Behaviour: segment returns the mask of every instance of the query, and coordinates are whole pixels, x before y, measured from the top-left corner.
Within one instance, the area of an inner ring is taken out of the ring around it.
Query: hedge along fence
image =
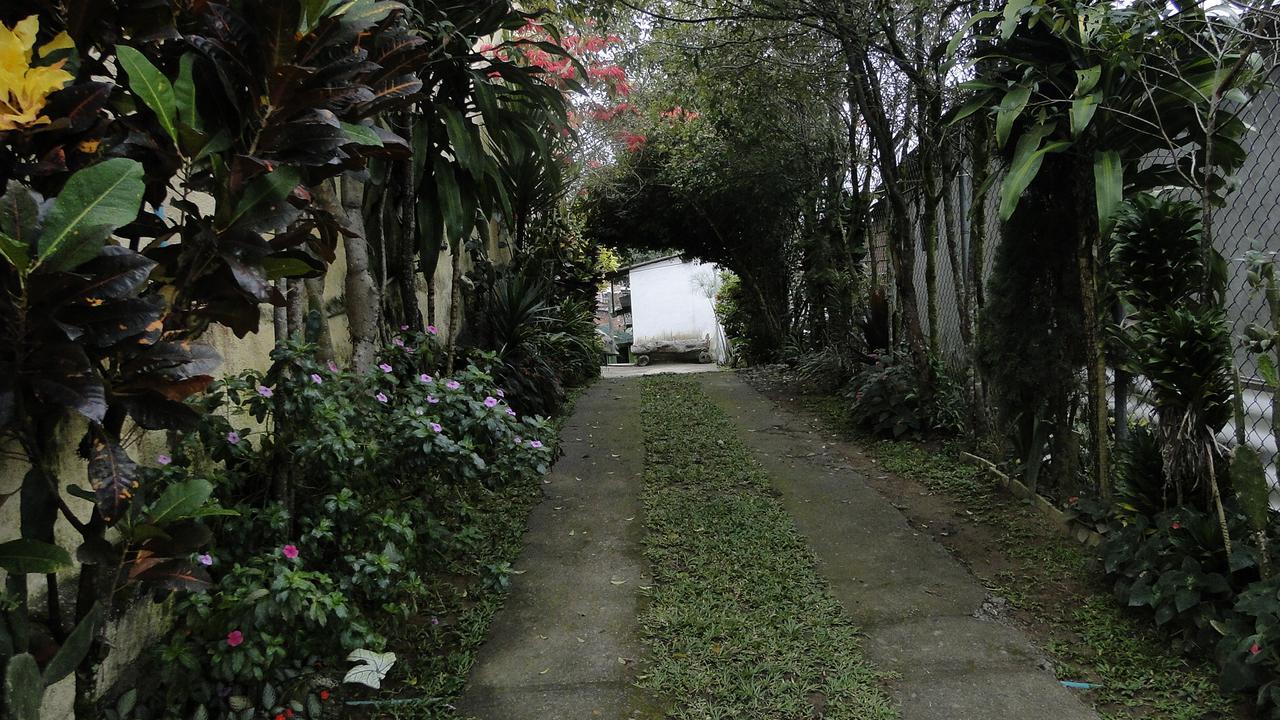
[[[1247,253],[1260,249],[1275,250],[1275,238],[1280,236],[1280,219],[1273,211],[1280,194],[1280,89],[1270,85],[1246,108],[1243,118],[1252,129],[1242,143],[1248,156],[1232,179],[1234,191],[1226,196],[1225,206],[1215,209],[1213,246],[1227,260],[1226,317],[1232,328],[1236,364],[1242,380],[1243,435],[1248,445],[1262,454],[1275,505],[1280,506],[1280,461],[1274,393],[1280,390],[1267,378],[1259,354],[1245,349],[1250,326],[1276,333],[1264,289],[1251,286]],[[948,220],[939,223],[936,277],[937,334],[940,350],[949,363],[976,385],[977,352],[974,341],[980,311],[1002,235],[1002,224],[996,212],[1000,201],[1000,165],[992,161],[987,170],[997,175],[979,199],[981,173],[975,173],[969,149],[969,125],[948,140],[949,154],[959,161],[937,211]],[[882,205],[873,212],[872,249],[867,262],[879,287],[892,287],[892,265],[887,256],[887,222]],[[917,237],[914,265],[917,279],[925,277],[926,257],[919,221],[922,211],[919,168],[908,161],[903,166],[907,186],[915,188],[911,204],[914,231]],[[1127,405],[1130,418],[1151,415],[1136,389],[1129,394]],[[917,302],[922,309],[931,304],[926,283],[916,282]],[[1220,437],[1225,441],[1238,437],[1234,418]],[[928,312],[922,313],[926,336],[933,334]],[[1109,397],[1114,405],[1114,374],[1109,375]],[[891,303],[897,301],[893,293],[886,293]],[[980,199],[984,207],[975,212]]]

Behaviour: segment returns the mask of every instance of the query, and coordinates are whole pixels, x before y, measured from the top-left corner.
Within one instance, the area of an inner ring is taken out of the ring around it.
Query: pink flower
[[[289,559],[296,559],[299,555],[299,550],[294,544],[288,544],[282,547],[281,551],[284,556]]]
[[[380,402],[383,403],[388,403],[388,397],[384,393],[380,392],[374,397]]]
[[[213,559],[211,555],[207,553],[203,553],[198,555],[197,559],[200,564],[207,567],[213,565]]]
[[[156,460],[157,463],[162,466],[167,466],[172,462],[172,458],[169,455],[161,453],[162,454],[157,455]]]
[[[239,630],[232,630],[226,637],[226,641],[227,645],[234,648],[239,646],[243,643],[244,637],[243,633]]]
[[[513,439],[513,444],[518,446],[522,445],[523,441],[521,437],[517,436]]]
[[[392,343],[398,347],[404,348],[405,344],[403,340],[397,337],[393,339]]]
[[[437,617],[432,617],[431,619],[431,623],[433,626],[439,624],[439,621]]]
[[[426,328],[426,332],[432,335],[437,335],[439,330],[433,325],[428,325]]]
[[[393,370],[392,366],[386,363],[382,363],[377,366],[385,373],[389,373]]]
[[[499,397],[501,398],[505,398],[505,393],[503,389],[499,388],[495,390],[495,394]]]
[[[406,323],[406,325],[401,325],[400,328],[401,331],[406,331],[410,328],[409,327]]]
[[[257,387],[257,393],[261,396],[265,398],[271,398],[273,395],[273,391],[268,387],[261,385]]]
[[[1250,655],[1258,655],[1261,651],[1261,646],[1255,642],[1250,648]]]
[[[428,395],[426,399],[429,404],[435,404],[439,403],[439,399],[432,395]]]
[[[424,373],[419,376],[419,380],[424,383],[428,383],[432,382],[433,378],[428,374]]]
[[[529,442],[530,447],[535,449],[539,449],[543,447],[543,443],[537,440],[533,440]]]
[[[226,438],[228,443],[234,445],[238,444],[241,439],[238,433],[234,431],[227,432]]]
[[[516,417],[517,413],[511,408],[507,408],[506,410],[506,414],[512,417]]]
[[[321,376],[316,373],[310,374],[310,379],[316,384],[322,384],[323,380]]]
[[[437,433],[442,433],[442,426],[438,423],[432,422],[428,424],[432,430]]]
[[[498,406],[498,400],[494,397],[490,396],[485,398],[484,403],[485,407],[492,408]]]
[[[339,368],[337,364],[333,360],[329,360],[327,364],[328,369],[333,373],[339,372]]]
[[[446,388],[453,390],[460,388],[461,384],[454,380],[450,380],[445,383]]]
[[[1176,521],[1173,521],[1170,527],[1174,530],[1179,530],[1181,527],[1180,522]]]

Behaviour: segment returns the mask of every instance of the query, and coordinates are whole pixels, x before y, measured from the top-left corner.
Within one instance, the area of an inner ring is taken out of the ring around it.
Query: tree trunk
[[[901,186],[894,136],[883,103],[878,79],[864,48],[860,48],[854,38],[843,42],[853,95],[875,145],[880,178],[890,209],[890,245],[898,309],[907,343],[918,369],[927,373],[927,354],[916,294],[914,267],[914,239],[911,231],[909,207]]]
[[[1077,249],[1082,310],[1086,348],[1088,421],[1091,443],[1091,474],[1100,497],[1107,501],[1111,493],[1109,458],[1106,359],[1098,290],[1098,263],[1101,241],[1101,229],[1097,224],[1096,200],[1092,191],[1079,192],[1083,232]],[[1092,166],[1085,162],[1078,162],[1077,188],[1092,188]],[[1082,157],[1092,157],[1090,151],[1082,153]]]
[[[286,300],[287,324],[289,338],[305,336],[305,310],[306,304],[305,299],[304,280],[294,278],[285,280],[285,285],[287,289]]]
[[[278,347],[284,344],[288,338],[289,330],[287,305],[273,306],[273,326],[275,341],[275,345]],[[281,297],[287,297],[288,288],[287,285],[288,280],[282,278],[275,281],[275,286]]]
[[[350,336],[353,349],[353,366],[356,371],[362,373],[372,369],[376,357],[380,306],[379,289],[370,271],[370,254],[364,231],[364,220],[362,210],[362,184],[349,176],[343,176],[342,181],[342,207],[349,227],[354,236],[343,238],[347,264],[345,283],[346,306]]]
[[[308,314],[315,319],[315,331],[314,342],[316,346],[316,358],[322,362],[332,361],[335,357],[332,336],[324,299],[324,278],[309,278],[304,281],[304,288],[308,306]]]
[[[452,374],[455,365],[457,340],[460,330],[462,310],[462,263],[465,247],[463,242],[455,241],[451,250],[451,275],[450,302],[448,310],[447,346],[446,374]]]

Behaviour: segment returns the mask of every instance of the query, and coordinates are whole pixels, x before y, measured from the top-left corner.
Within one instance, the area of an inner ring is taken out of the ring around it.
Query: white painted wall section
[[[693,339],[710,338],[713,357],[722,362],[726,359],[722,332],[715,318],[713,294],[718,290],[720,270],[716,265],[695,260],[683,261],[678,257],[671,257],[632,267],[629,273],[631,293],[633,334],[636,341],[668,339]]]

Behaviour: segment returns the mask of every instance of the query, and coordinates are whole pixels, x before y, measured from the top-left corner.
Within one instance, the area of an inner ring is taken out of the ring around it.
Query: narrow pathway
[[[936,542],[911,530],[902,515],[800,419],[787,413],[727,371],[689,375],[737,426],[739,437],[767,472],[785,507],[817,556],[831,595],[864,633],[863,654],[880,668],[896,674],[890,688],[904,720],[1009,720],[1041,717],[1056,720],[1096,720],[1096,715],[1059,684],[1025,635],[988,614],[988,592]],[[644,561],[641,499],[644,450],[641,429],[641,379],[605,378],[584,394],[562,434],[565,454],[547,479],[546,498],[534,511],[510,595],[473,669],[458,717],[485,720],[552,720],[662,718],[663,707],[634,685],[645,664],[636,621],[649,575]]]
[[[508,598],[490,630],[490,639],[482,648],[459,706],[459,717],[483,720],[577,720],[663,717],[660,709],[634,685],[643,649],[635,630],[641,587],[649,581],[641,552],[642,532],[639,501],[643,463],[638,381],[603,380],[593,385],[581,398],[561,434],[564,454],[546,480],[544,500],[533,512]]]
[[[1043,659],[1023,633],[988,616],[988,591],[935,541],[912,530],[894,506],[874,490],[828,446],[828,442],[731,373],[697,376],[707,393],[739,425],[740,435],[769,473],[799,529],[819,557],[819,567],[830,584],[831,592],[867,635],[864,651],[869,659],[900,677],[891,686],[904,720],[995,720],[1043,717],[1058,720],[1092,720],[1097,716],[1060,684],[1044,667]]]

